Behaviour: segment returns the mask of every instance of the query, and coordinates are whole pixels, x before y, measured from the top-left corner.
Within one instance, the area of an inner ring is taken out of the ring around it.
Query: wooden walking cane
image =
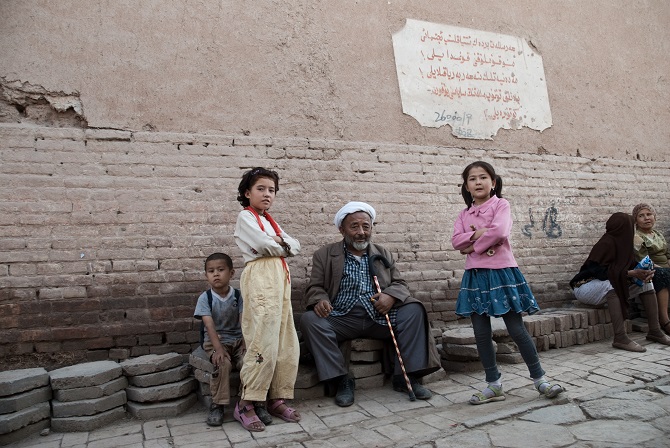
[[[391,323],[391,322],[387,312],[385,316],[388,326],[395,348],[396,352],[403,375],[406,382],[409,397],[410,401],[416,401],[416,397],[412,387],[404,365],[393,329]],[[378,294],[382,292],[376,275],[374,275],[373,278]],[[373,303],[374,303],[374,299],[371,299]]]

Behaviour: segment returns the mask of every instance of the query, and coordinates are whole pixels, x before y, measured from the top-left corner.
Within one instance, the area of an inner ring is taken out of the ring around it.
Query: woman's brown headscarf
[[[634,220],[632,216],[621,212],[616,212],[606,221],[606,232],[594,246],[586,261],[593,261],[602,266],[607,266],[608,278],[621,302],[621,306],[625,316],[628,306],[627,302],[629,297],[629,282],[627,271],[633,267],[635,263],[633,250]]]

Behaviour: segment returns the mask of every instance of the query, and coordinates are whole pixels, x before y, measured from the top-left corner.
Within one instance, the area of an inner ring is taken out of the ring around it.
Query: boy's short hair
[[[218,260],[224,260],[224,261],[230,270],[234,270],[233,263],[233,262],[230,256],[224,253],[216,252],[218,253],[214,253],[207,257],[205,261],[205,271],[206,269],[207,264],[209,261]]]

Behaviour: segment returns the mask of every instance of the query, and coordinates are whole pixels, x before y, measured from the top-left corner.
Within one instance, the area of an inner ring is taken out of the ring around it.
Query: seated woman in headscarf
[[[670,335],[670,319],[668,313],[670,278],[670,270],[668,244],[663,235],[654,228],[656,220],[656,213],[652,205],[641,203],[634,207],[633,212],[636,230],[634,241],[634,250],[636,261],[642,260],[645,256],[649,256],[653,263],[655,272],[653,282],[658,301],[659,320],[661,327],[665,333]]]
[[[612,346],[619,349],[643,353],[646,349],[629,338],[625,330],[624,320],[628,314],[628,298],[638,294],[647,314],[649,331],[645,339],[670,346],[670,338],[664,334],[659,325],[657,299],[651,282],[654,275],[654,270],[637,269],[633,251],[634,221],[631,215],[623,213],[615,213],[606,221],[606,232],[594,246],[578,274],[569,282],[577,300],[592,305],[608,304],[612,322],[614,335]],[[643,281],[643,286],[639,286],[631,281],[632,277]]]

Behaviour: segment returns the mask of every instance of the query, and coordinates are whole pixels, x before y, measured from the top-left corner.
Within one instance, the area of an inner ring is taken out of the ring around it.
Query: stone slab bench
[[[608,308],[596,308],[576,305],[570,308],[544,310],[532,315],[523,317],[524,324],[539,352],[613,338],[611,319]],[[479,358],[475,342],[474,333],[470,324],[456,324],[446,328],[442,334],[442,343],[438,345],[443,368],[448,372],[465,372],[483,370]],[[492,318],[491,321],[496,358],[499,363],[522,363],[523,360],[516,345],[509,335],[502,318]],[[633,321],[626,321],[627,331],[632,331],[635,327]]]

